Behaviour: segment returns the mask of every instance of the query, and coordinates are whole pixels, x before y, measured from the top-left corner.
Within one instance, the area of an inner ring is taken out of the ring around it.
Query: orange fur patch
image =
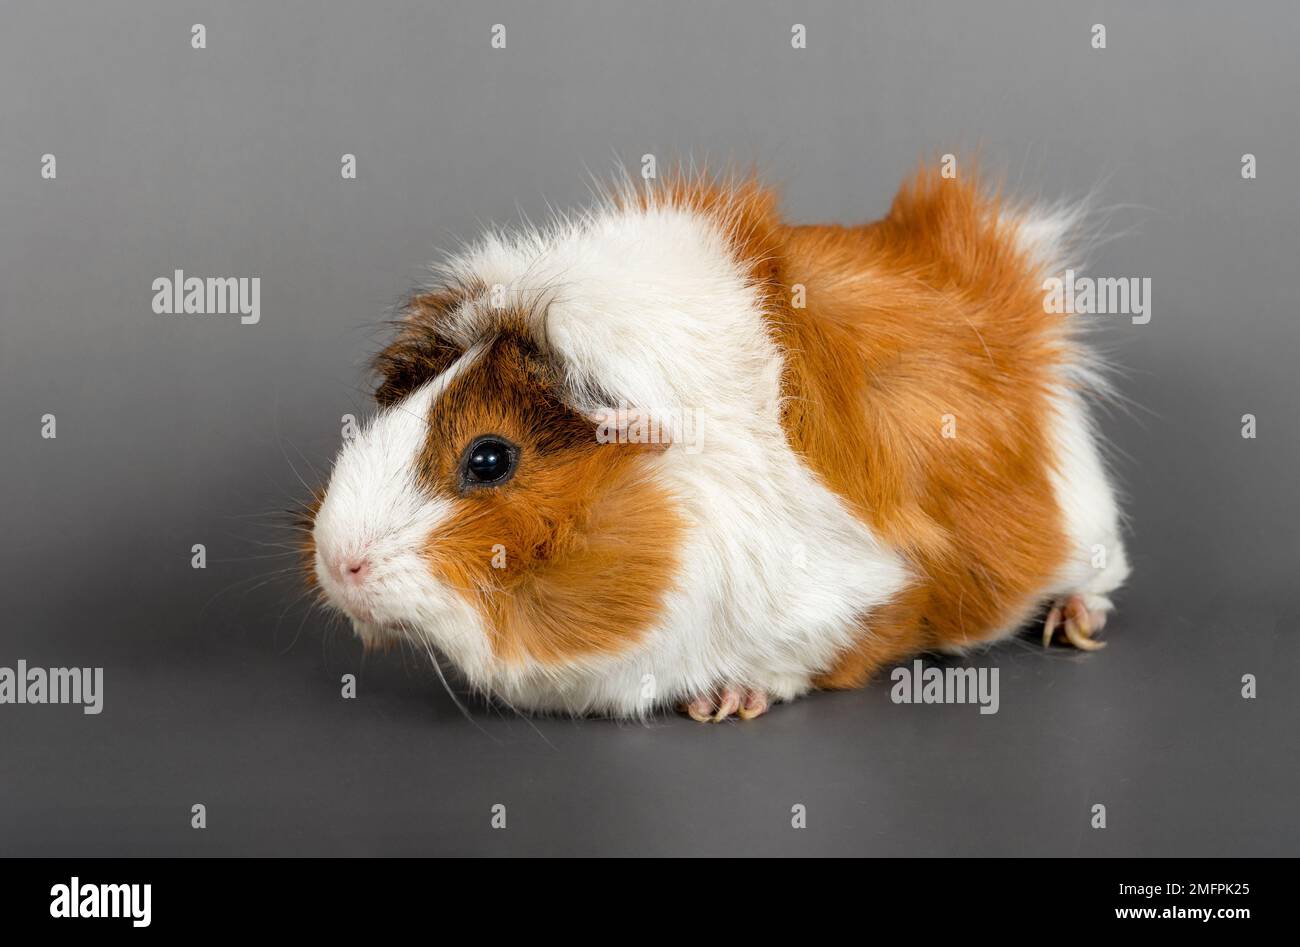
[[[573,412],[555,396],[550,366],[532,341],[520,332],[499,336],[472,366],[454,379],[432,408],[428,441],[420,462],[421,477],[438,493],[459,493],[453,519],[427,541],[425,554],[434,573],[467,598],[483,617],[494,653],[503,661],[557,663],[586,655],[615,653],[638,640],[655,618],[675,572],[681,524],[666,491],[654,479],[649,466],[657,450],[635,445],[597,443],[595,422]],[[501,486],[460,489],[458,468],[466,446],[479,436],[503,436],[521,450],[515,477]]]

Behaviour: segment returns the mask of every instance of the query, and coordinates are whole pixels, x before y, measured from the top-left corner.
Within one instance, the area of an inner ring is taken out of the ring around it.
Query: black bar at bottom
[[[435,937],[443,921],[489,924],[484,934],[518,923],[526,929],[561,924],[581,929],[604,915],[622,916],[644,933],[660,923],[682,935],[672,918],[679,911],[708,911],[709,901],[739,925],[783,914],[790,922],[821,925],[837,917],[857,925],[922,918],[927,935],[948,925],[967,930],[973,918],[1003,923],[1008,930],[1063,932],[1099,926],[1153,930],[1196,927],[1229,933],[1257,921],[1283,922],[1292,903],[1296,863],[1286,859],[1069,859],[746,861],[641,866],[630,860],[602,870],[579,864],[543,867],[525,860],[461,863],[400,859],[367,860],[229,859],[17,859],[0,861],[0,913],[7,933],[36,928],[78,936],[270,932],[374,935],[380,929],[424,929]]]

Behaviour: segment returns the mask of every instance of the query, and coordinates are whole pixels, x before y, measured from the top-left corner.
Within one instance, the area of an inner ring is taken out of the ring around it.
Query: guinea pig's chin
[[[383,610],[353,605],[344,605],[333,601],[334,607],[340,611],[351,623],[354,633],[368,650],[373,647],[383,647],[400,638],[419,638],[419,630],[414,622],[393,617]]]
[[[382,649],[387,644],[402,634],[401,626],[394,624],[382,624],[371,621],[365,621],[350,615],[354,633],[367,651],[378,648]]]
[[[345,611],[355,634],[362,644],[365,650],[384,650],[400,640],[409,640],[424,643],[425,637],[421,627],[411,622],[379,618],[371,616],[363,618]]]

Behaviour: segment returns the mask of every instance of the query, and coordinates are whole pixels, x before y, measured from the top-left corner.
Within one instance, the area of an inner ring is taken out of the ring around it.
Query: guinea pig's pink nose
[[[370,572],[371,564],[368,557],[347,557],[342,562],[339,571],[344,582],[355,584],[361,584]]]

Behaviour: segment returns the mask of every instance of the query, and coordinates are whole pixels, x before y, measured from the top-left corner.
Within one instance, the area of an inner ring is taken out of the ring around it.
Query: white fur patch
[[[1119,509],[1098,449],[1097,436],[1080,395],[1072,389],[1062,387],[1054,396],[1054,413],[1051,428],[1055,449],[1051,474],[1056,497],[1062,512],[1070,545],[1070,555],[1052,590],[1058,596],[1078,593],[1104,599],[1126,580],[1129,568],[1120,530]],[[1108,609],[1110,604],[1107,598],[1104,605],[1090,602],[1090,607]]]
[[[454,498],[432,494],[417,478],[417,459],[426,441],[430,409],[452,380],[477,359],[481,350],[474,348],[462,355],[444,373],[378,414],[356,438],[340,449],[326,493],[313,525],[317,579],[328,598],[351,616],[359,637],[372,642],[386,634],[403,634],[422,643],[429,637],[470,674],[482,675],[492,659],[479,616],[460,597],[433,577],[423,553],[431,535],[453,512]],[[372,566],[364,597],[365,615],[358,615],[328,564],[348,557],[367,558]]]
[[[1070,544],[1070,556],[1044,597],[1053,599],[1073,594],[1084,594],[1091,608],[1105,610],[1112,606],[1107,596],[1125,582],[1129,568],[1120,528],[1119,508],[1099,450],[1099,436],[1091,420],[1084,398],[1108,387],[1100,361],[1083,339],[1089,327],[1082,316],[1070,315],[1060,317],[1070,357],[1061,368],[1062,382],[1053,389],[1050,428],[1053,444],[1051,478]],[[1008,220],[1022,248],[1041,266],[1041,275],[1062,273],[1068,264],[1070,256],[1084,250],[1076,244],[1086,214],[1084,204],[1063,205],[1028,211]]]

